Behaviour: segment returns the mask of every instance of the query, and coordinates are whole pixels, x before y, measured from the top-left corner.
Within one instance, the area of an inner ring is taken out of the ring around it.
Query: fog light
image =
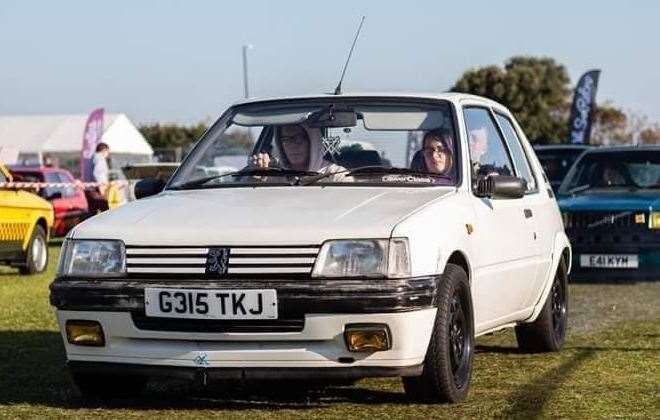
[[[67,339],[70,344],[85,346],[105,346],[105,340],[103,330],[99,322],[95,321],[81,320],[68,320],[65,327],[66,331]]]
[[[391,342],[389,328],[384,324],[350,324],[345,326],[344,336],[348,350],[352,352],[372,352],[388,350],[391,348]]]

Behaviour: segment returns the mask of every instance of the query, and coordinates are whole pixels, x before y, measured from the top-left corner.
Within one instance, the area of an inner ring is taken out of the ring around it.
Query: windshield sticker
[[[337,136],[329,136],[325,137],[321,137],[322,144],[325,151],[333,155],[337,154],[339,150],[341,141],[341,137]]]
[[[394,175],[386,175],[381,178],[382,182],[393,182],[408,183],[412,182],[417,183],[433,183],[433,179],[429,177],[409,175],[402,175],[396,174]]]

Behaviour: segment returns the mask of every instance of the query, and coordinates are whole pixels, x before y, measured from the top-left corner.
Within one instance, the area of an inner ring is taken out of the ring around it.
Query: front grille
[[[147,317],[143,312],[139,313],[132,313],[132,319],[135,327],[141,330],[179,332],[204,333],[272,333],[299,332],[304,329],[305,320],[303,315],[297,316],[291,316],[284,318],[273,320],[213,320]]]
[[[646,227],[648,222],[648,215],[643,212],[627,211],[619,212],[570,212],[564,214],[564,224],[566,229],[583,229],[606,228],[615,227],[620,228],[626,228],[636,226]],[[640,217],[643,214],[643,221],[638,223],[636,219]]]
[[[164,246],[136,246],[126,245],[126,266],[129,277],[144,277],[149,276],[187,278],[194,277],[231,278],[252,277],[280,277],[285,278],[306,277],[310,275],[320,246],[308,245],[264,246],[203,246],[198,247]],[[218,258],[213,262],[212,256],[214,252],[221,257],[220,268],[217,264]]]

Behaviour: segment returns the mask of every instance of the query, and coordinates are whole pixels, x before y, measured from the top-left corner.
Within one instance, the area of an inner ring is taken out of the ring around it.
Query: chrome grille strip
[[[238,247],[222,246],[230,249],[227,265],[227,274],[256,275],[275,274],[285,275],[290,273],[299,275],[311,273],[320,246],[300,246],[292,245],[290,246],[242,246]],[[143,274],[177,275],[188,274],[207,274],[207,255],[211,249],[217,247],[145,246],[133,246],[127,245],[126,250],[127,254],[126,263],[128,273]]]
[[[189,248],[165,247],[161,248],[137,247],[128,247],[127,245],[126,250],[127,257],[128,256],[135,254],[151,255],[168,254],[175,254],[180,255],[184,254],[189,255],[189,254],[198,255],[206,255],[210,249],[206,248]]]

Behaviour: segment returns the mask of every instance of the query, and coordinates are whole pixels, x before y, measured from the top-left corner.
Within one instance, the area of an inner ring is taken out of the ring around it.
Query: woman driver
[[[276,141],[281,151],[280,164],[284,167],[297,170],[315,172],[322,174],[340,172],[346,172],[345,168],[325,160],[326,151],[322,144],[320,132],[318,129],[306,128],[301,125],[285,125],[277,128],[276,137]],[[264,168],[269,167],[272,158],[266,153],[259,153],[250,157],[249,162],[250,166]],[[336,175],[327,177],[329,181],[347,180],[343,173]]]

